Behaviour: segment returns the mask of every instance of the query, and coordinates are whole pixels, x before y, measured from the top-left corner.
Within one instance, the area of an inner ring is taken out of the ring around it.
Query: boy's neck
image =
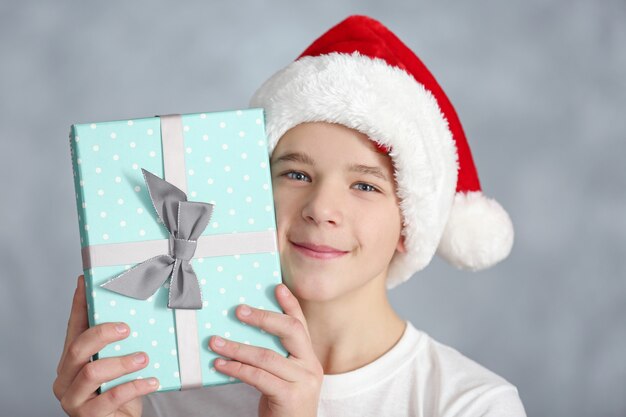
[[[400,339],[406,329],[406,321],[399,317],[390,304],[384,284],[384,277],[373,280],[357,290],[340,298],[322,303],[300,300],[301,307],[306,318],[314,349],[326,375],[345,373],[362,367],[374,361],[392,348]]]

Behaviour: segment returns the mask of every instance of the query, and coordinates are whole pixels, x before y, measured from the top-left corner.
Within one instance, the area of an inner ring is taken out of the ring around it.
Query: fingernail
[[[287,287],[283,284],[281,284],[279,290],[279,291],[283,296],[287,296],[288,295],[288,291]]]
[[[126,325],[122,324],[117,324],[115,327],[116,331],[121,334],[124,334],[128,332],[128,328]]]
[[[240,314],[243,316],[248,316],[251,314],[251,310],[248,306],[244,305],[240,308]]]
[[[142,364],[146,362],[146,356],[142,353],[138,353],[133,356],[133,361],[138,364]]]
[[[214,340],[214,344],[219,347],[223,347],[225,345],[225,341],[223,339],[218,336],[216,336]]]
[[[149,385],[154,386],[156,386],[158,384],[158,380],[155,378],[149,378],[145,380],[147,381]]]

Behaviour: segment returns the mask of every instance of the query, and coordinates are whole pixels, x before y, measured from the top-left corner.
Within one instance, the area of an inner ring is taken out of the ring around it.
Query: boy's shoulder
[[[474,360],[466,356],[458,350],[435,339],[426,332],[416,328],[409,324],[418,335],[419,342],[414,364],[417,379],[422,381],[421,387],[428,386],[437,391],[440,401],[440,407],[447,408],[450,415],[472,415],[481,408],[486,415],[497,410],[505,415],[526,415],[518,393],[517,387],[501,376]]]

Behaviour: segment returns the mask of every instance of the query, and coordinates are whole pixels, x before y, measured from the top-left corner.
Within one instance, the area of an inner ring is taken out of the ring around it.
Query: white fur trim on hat
[[[300,123],[321,121],[341,124],[366,134],[373,140],[391,148],[390,155],[394,165],[403,223],[406,253],[396,252],[389,266],[387,288],[392,288],[409,279],[411,275],[428,265],[436,251],[450,212],[456,188],[458,165],[456,149],[448,124],[433,95],[411,76],[399,68],[391,66],[381,59],[373,59],[355,52],[351,54],[333,53],[314,57],[306,56],[293,62],[266,81],[251,99],[251,106],[264,108],[270,155],[283,134]]]

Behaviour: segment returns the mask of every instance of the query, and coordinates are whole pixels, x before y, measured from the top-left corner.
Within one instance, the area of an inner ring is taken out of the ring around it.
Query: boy
[[[237,318],[278,336],[290,355],[286,358],[270,351],[229,341],[220,347],[218,337],[211,337],[209,347],[230,361],[214,364],[217,371],[241,379],[244,383],[143,397],[157,387],[147,380],[124,384],[96,397],[93,391],[103,382],[147,366],[145,354],[87,362],[89,357],[108,343],[127,337],[129,330],[124,324],[107,323],[87,330],[84,308],[84,285],[80,279],[54,390],[67,413],[74,415],[195,416],[239,415],[282,416],[353,416],[374,415],[457,416],[525,416],[516,388],[498,376],[400,319],[388,302],[385,290],[403,282],[430,262],[435,251],[457,267],[474,270],[489,267],[508,256],[514,232],[507,213],[495,202],[482,196],[478,179],[460,123],[444,93],[417,57],[380,23],[363,16],[351,16],[320,37],[297,60],[270,78],[252,98],[252,107],[265,107],[283,284],[276,287],[276,296],[285,314],[252,309],[246,317],[243,305],[237,308]]]

